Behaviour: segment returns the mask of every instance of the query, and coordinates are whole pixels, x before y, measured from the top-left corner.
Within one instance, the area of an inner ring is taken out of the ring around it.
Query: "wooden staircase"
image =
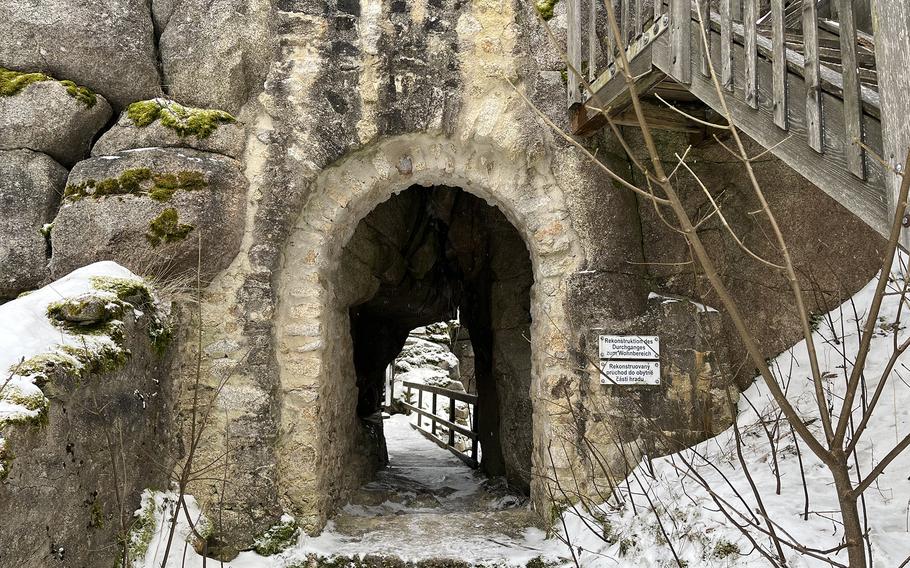
[[[910,142],[910,79],[905,68],[910,62],[910,0],[891,0],[880,10],[877,33],[856,26],[873,21],[861,0],[740,0],[716,0],[699,4],[692,0],[659,0],[643,14],[641,0],[614,0],[623,42],[638,93],[657,94],[671,105],[690,105],[693,100],[718,113],[722,104],[709,72],[708,60],[713,65],[735,125],[880,233],[887,234],[893,214],[893,200]],[[606,125],[605,113],[619,125],[635,124],[625,79],[616,67],[619,48],[607,32],[604,0],[568,0],[568,57],[573,69],[586,74],[585,78],[569,69],[568,100],[574,133],[583,137],[599,131]],[[648,117],[653,127],[687,131],[704,129],[656,100]]]

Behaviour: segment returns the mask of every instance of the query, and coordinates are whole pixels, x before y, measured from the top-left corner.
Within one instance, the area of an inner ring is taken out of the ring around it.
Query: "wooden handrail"
[[[428,439],[448,450],[472,468],[479,468],[479,437],[477,425],[477,396],[440,387],[407,381],[402,381],[402,386],[407,389],[407,401],[402,403],[407,409],[417,414],[417,424],[412,426]],[[456,423],[456,401],[464,402],[473,407],[471,429]],[[457,433],[471,440],[471,455],[466,455],[455,447],[455,433]],[[448,419],[437,415],[437,396],[444,396],[448,398]],[[432,411],[428,412],[423,409],[423,395],[424,391],[432,395]],[[442,440],[437,436],[437,426],[442,426],[448,430],[447,442]],[[410,403],[411,397],[411,388],[418,391],[418,401],[416,406]],[[423,429],[423,417],[430,419],[430,431]]]

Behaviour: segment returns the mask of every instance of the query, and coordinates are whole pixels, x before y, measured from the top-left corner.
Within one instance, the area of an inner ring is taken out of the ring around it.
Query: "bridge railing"
[[[402,385],[406,390],[404,406],[417,415],[417,423],[413,426],[423,435],[441,447],[447,449],[469,466],[475,468],[479,466],[479,456],[478,452],[479,440],[477,424],[478,417],[477,408],[477,396],[461,392],[425,384],[403,381]],[[457,422],[458,412],[456,404],[459,400],[468,406],[468,418],[471,426],[467,427]],[[462,436],[470,441],[469,453],[460,450],[457,444],[456,434]],[[425,410],[425,397],[430,399],[430,411]],[[412,390],[417,392],[416,405],[411,403],[414,399]],[[428,422],[429,429],[424,428],[424,421]],[[440,410],[446,413],[440,416]]]

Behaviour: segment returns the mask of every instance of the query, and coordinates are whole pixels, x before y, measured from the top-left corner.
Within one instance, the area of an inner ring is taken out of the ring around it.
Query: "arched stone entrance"
[[[281,263],[275,333],[280,379],[280,434],[278,448],[278,486],[284,507],[294,512],[309,531],[319,531],[333,507],[361,482],[370,465],[357,462],[367,458],[358,451],[361,430],[356,413],[357,391],[352,359],[348,310],[337,278],[343,246],[350,240],[359,222],[380,203],[409,187],[443,185],[461,188],[498,208],[521,235],[530,256],[534,281],[531,291],[531,400],[534,406],[531,499],[540,506],[547,500],[541,476],[551,465],[546,445],[552,429],[560,423],[557,408],[547,398],[548,386],[573,373],[564,329],[568,328],[564,304],[566,278],[580,267],[582,257],[559,186],[548,172],[542,172],[492,146],[474,142],[464,143],[427,135],[392,137],[352,154],[320,173],[289,238]]]

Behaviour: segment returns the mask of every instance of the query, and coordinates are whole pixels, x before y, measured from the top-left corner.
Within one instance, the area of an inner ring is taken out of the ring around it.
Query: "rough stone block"
[[[154,33],[149,5],[147,0],[25,0],[5,0],[0,7],[0,66],[18,70],[39,71],[84,85],[101,94],[119,108],[133,101],[151,98],[160,94]]]
[[[98,259],[114,259],[137,272],[162,278],[195,273],[198,259],[201,263],[203,279],[207,279],[230,264],[239,249],[244,223],[246,180],[237,161],[220,155],[189,150],[150,148],[130,151],[80,162],[69,175],[66,197],[55,221],[54,246],[51,267],[52,274],[60,274]]]
[[[47,243],[41,229],[53,220],[64,186],[67,173],[64,168],[47,155],[27,150],[0,151],[0,298],[8,298],[35,287],[48,275]]]
[[[55,80],[47,80],[30,84],[13,96],[0,96],[0,150],[25,148],[47,154],[62,164],[71,165],[86,156],[94,136],[107,122],[111,115],[111,107],[104,98],[96,95],[94,103],[88,104],[70,95],[66,86]]]

